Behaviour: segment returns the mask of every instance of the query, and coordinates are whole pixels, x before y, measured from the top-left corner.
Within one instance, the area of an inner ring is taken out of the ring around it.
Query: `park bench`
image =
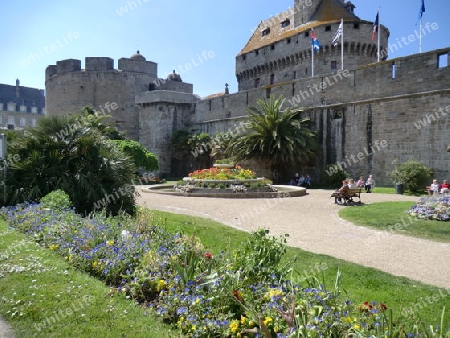
[[[361,197],[360,197],[362,190],[362,188],[356,188],[352,189],[348,189],[344,192],[343,193],[339,192],[335,192],[329,197],[333,197],[335,198],[335,202],[337,205],[340,198],[341,202],[342,200],[344,205],[345,205],[350,202],[355,203],[361,203]],[[356,202],[352,199],[355,198],[360,199]]]

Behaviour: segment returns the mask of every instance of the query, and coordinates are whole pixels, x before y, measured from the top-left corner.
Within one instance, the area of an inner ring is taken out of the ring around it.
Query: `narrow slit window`
[[[395,79],[396,77],[396,65],[394,61],[392,64],[392,79]]]

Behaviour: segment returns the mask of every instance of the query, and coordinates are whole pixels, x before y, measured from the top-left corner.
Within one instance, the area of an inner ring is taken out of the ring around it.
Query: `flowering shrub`
[[[242,169],[239,165],[234,169],[227,169],[211,168],[207,169],[197,170],[188,174],[189,177],[197,179],[220,180],[234,180],[253,179],[257,179],[256,173],[251,170],[247,169]]]
[[[307,337],[394,337],[417,336],[438,337],[440,332],[434,328],[416,325],[415,321],[392,323],[392,310],[382,303],[370,302],[355,304],[341,297],[338,290],[328,290],[322,285],[301,285],[293,280],[289,262],[281,264],[286,248],[284,237],[276,238],[269,236],[267,231],[261,229],[251,234],[246,242],[229,254],[214,255],[204,249],[197,237],[180,234],[170,234],[165,231],[160,221],[153,218],[144,210],[140,210],[137,217],[107,217],[101,214],[84,219],[71,210],[53,210],[34,204],[26,204],[12,208],[3,208],[1,213],[13,228],[24,232],[44,246],[60,254],[74,266],[103,280],[111,286],[113,291],[127,296],[151,309],[163,318],[165,322],[179,329],[184,335],[194,337]]]
[[[450,196],[430,196],[432,197],[421,198],[418,203],[413,206],[408,210],[408,214],[415,217],[422,219],[430,219],[442,221],[450,221]]]

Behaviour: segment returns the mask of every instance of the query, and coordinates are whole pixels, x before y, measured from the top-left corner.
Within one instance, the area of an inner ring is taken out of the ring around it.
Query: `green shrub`
[[[70,199],[69,195],[62,190],[58,189],[58,190],[53,191],[41,198],[40,202],[42,207],[45,208],[49,208],[55,210],[62,210],[71,208],[73,205]]]
[[[406,190],[414,193],[418,192],[422,192],[428,183],[433,173],[432,169],[428,168],[422,162],[415,160],[411,159],[406,162],[402,164],[398,164],[397,160],[393,162],[394,170],[387,175],[392,179],[394,184],[399,183],[403,183]]]
[[[159,168],[158,160],[154,154],[149,151],[143,146],[138,142],[133,140],[127,139],[125,140],[113,140],[111,141],[119,147],[123,152],[131,157],[134,161],[137,168],[142,168],[153,171]]]
[[[335,164],[328,164],[324,170],[322,174],[321,180],[323,185],[330,188],[337,188],[342,186],[342,181],[351,176],[346,172],[346,171],[342,169],[342,167]]]

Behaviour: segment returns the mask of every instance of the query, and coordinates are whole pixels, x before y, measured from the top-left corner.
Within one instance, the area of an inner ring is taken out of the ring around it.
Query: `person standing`
[[[372,175],[369,175],[368,179],[366,181],[365,185],[365,189],[366,193],[371,193],[373,188],[375,185],[375,180],[374,180]]]

